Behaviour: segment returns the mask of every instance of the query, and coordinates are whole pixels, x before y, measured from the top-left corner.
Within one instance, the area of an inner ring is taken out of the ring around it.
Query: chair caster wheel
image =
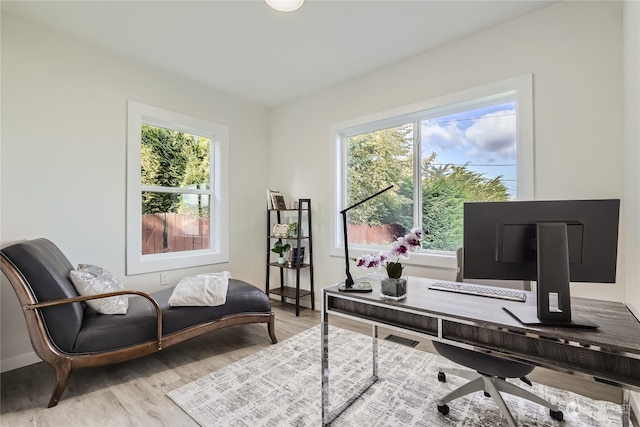
[[[438,380],[441,382],[446,382],[446,376],[444,372],[439,372],[438,375]]]
[[[448,415],[449,411],[449,409],[448,405],[444,404],[446,405],[438,405],[437,408],[439,412],[443,415]]]
[[[550,410],[550,415],[552,419],[559,421],[563,421],[564,417],[562,411],[556,411]]]

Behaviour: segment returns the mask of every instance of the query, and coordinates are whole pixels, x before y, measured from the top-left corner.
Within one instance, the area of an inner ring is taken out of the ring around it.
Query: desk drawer
[[[463,324],[444,320],[442,334],[443,338],[472,345],[521,358],[542,366],[570,371],[578,371],[602,378],[640,387],[640,360],[623,355],[609,353],[596,348],[583,347],[577,344],[551,338],[533,337],[507,330],[491,329],[484,327]]]
[[[391,308],[384,307],[341,298],[336,298],[329,296],[327,299],[327,310],[330,312],[336,312],[349,315],[387,325],[398,327],[428,335],[437,336],[438,332],[438,322],[437,318],[399,310],[397,307]]]

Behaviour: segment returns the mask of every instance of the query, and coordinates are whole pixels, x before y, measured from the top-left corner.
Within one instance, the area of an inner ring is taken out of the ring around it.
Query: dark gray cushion
[[[130,299],[127,314],[123,315],[103,315],[87,310],[84,324],[78,335],[73,353],[88,353],[124,347],[136,344],[155,340],[156,336],[155,312],[152,305],[144,298],[136,296]],[[271,308],[268,296],[261,290],[245,282],[230,278],[226,302],[224,305],[209,307],[169,307],[168,300],[174,288],[168,288],[151,294],[161,308],[163,315],[163,334],[168,335],[195,325],[219,319],[231,315],[241,313],[269,313]]]
[[[265,292],[243,281],[229,278],[229,283],[226,303],[222,305],[209,307],[169,307],[168,300],[174,288],[162,290],[151,294],[160,305],[163,312],[163,329],[165,335],[187,328],[195,324],[202,323],[239,313],[269,313],[271,308],[269,299]]]
[[[74,268],[62,252],[49,240],[41,238],[14,244],[1,250],[3,254],[23,275],[37,301],[42,302],[79,296],[70,280],[69,271]],[[65,352],[72,351],[78,331],[82,327],[84,306],[81,302],[42,309],[42,314],[51,340],[59,349]]]
[[[155,311],[151,303],[143,297],[136,296],[129,299],[129,306],[126,314],[122,315],[100,314],[88,308],[85,314],[85,321],[79,333],[72,353],[90,353],[126,347],[136,344],[155,340],[157,335]]]

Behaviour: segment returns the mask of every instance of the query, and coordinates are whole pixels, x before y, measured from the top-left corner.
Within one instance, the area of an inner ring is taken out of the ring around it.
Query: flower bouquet
[[[412,253],[420,249],[423,236],[422,230],[416,227],[403,237],[398,237],[392,244],[390,253],[386,251],[380,251],[377,255],[371,254],[364,254],[356,259],[356,266],[364,268],[378,268],[382,266],[386,269],[387,276],[381,280],[381,293],[383,297],[396,300],[400,300],[406,298],[406,278],[401,277],[404,267],[400,261],[408,259]],[[396,257],[396,261],[391,261],[391,256]]]

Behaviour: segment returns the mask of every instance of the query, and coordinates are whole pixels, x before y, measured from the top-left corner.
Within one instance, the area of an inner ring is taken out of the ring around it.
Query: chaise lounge
[[[243,281],[229,278],[226,301],[223,305],[203,307],[199,306],[171,307],[168,302],[174,288],[168,288],[149,294],[140,291],[126,290],[89,296],[79,296],[70,278],[70,272],[74,267],[60,250],[48,239],[36,239],[13,244],[1,250],[1,271],[5,274],[15,291],[23,310],[31,342],[35,353],[55,370],[57,380],[48,407],[57,405],[68,383],[73,369],[114,364],[157,352],[163,349],[211,331],[231,326],[252,323],[266,323],[271,342],[276,343],[274,317],[268,297],[263,291]],[[86,305],[87,300],[129,294],[127,314],[98,314]]]

